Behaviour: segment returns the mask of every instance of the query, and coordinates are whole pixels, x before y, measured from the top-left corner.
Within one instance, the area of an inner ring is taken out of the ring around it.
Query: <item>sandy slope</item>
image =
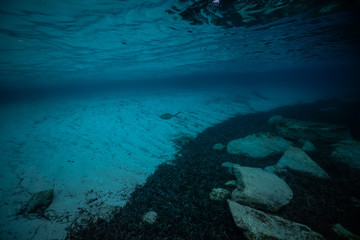
[[[127,198],[136,185],[144,183],[146,177],[154,171],[157,165],[173,158],[176,153],[177,145],[172,141],[180,136],[194,136],[205,129],[239,113],[244,114],[256,111],[264,111],[280,106],[294,103],[298,101],[310,101],[309,96],[299,95],[281,96],[273,92],[264,97],[251,91],[242,90],[230,93],[201,92],[169,92],[149,94],[122,93],[116,96],[81,99],[51,100],[2,106],[0,116],[0,153],[1,157],[0,188],[0,224],[1,239],[63,239],[66,235],[65,228],[79,215],[86,216],[87,211],[103,216],[116,206],[123,206]],[[26,203],[33,193],[54,187],[54,199],[46,214],[49,220],[32,216],[15,215]],[[159,119],[159,115],[167,112],[172,113],[180,112],[179,117],[168,120]]]

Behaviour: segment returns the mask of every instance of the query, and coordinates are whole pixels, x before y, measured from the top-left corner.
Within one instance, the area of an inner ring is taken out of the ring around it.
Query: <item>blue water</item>
[[[289,82],[294,78],[299,81],[310,79],[325,81],[330,77],[331,81],[344,81],[357,80],[360,49],[359,45],[360,35],[356,30],[359,20],[358,5],[353,3],[343,10],[311,17],[312,9],[298,14],[290,13],[274,20],[265,16],[260,23],[231,27],[212,24],[210,20],[208,24],[193,25],[187,21],[165,11],[176,5],[187,7],[192,1],[180,4],[176,1],[100,1],[94,0],[83,3],[74,3],[70,1],[26,1],[18,0],[9,2],[1,1],[0,24],[1,55],[0,66],[0,81],[2,89],[33,88],[50,88],[55,87],[115,83],[126,81],[166,79],[168,81],[175,77],[188,79],[193,78],[225,75],[224,80],[231,74],[236,82],[242,82],[242,73],[254,79],[259,77],[266,78],[273,72],[278,72],[267,82],[282,78]],[[222,1],[222,7],[216,6],[218,14],[226,14],[232,1]],[[307,75],[302,76],[299,72]]]
[[[102,217],[108,206],[123,207],[136,187],[142,184],[161,164],[174,159],[182,159],[180,142],[189,147],[190,153],[183,158],[192,163],[192,156],[203,156],[196,151],[208,151],[213,145],[212,139],[230,140],[237,137],[230,127],[242,130],[237,121],[244,125],[244,132],[251,134],[260,129],[269,130],[265,119],[279,112],[301,119],[346,124],[357,141],[360,135],[356,101],[360,93],[360,2],[351,0],[337,1],[315,1],[185,0],[92,0],[82,1],[60,0],[0,0],[0,167],[0,211],[0,239],[64,239],[66,235],[65,227],[70,225],[79,212],[89,212]],[[54,199],[45,215],[37,216],[22,215],[22,209],[32,194],[50,188],[54,188]],[[194,140],[210,144],[194,150],[186,144]],[[310,103],[308,112],[302,105],[294,110],[280,107],[296,105],[300,103]],[[329,156],[328,145],[321,145],[322,151],[317,156]],[[313,223],[323,235],[332,227],[328,224],[324,228]],[[178,112],[178,116],[168,119],[158,118],[163,114],[174,114]],[[226,229],[224,236],[238,236],[236,231]],[[356,179],[356,170],[351,170],[351,179]],[[348,203],[346,211],[352,212],[353,205]],[[339,176],[349,169],[342,167]],[[349,219],[350,231],[355,229]],[[293,213],[291,207],[284,215]],[[335,172],[332,164],[328,169]],[[260,168],[266,163],[257,163]],[[138,232],[135,226],[131,231]]]

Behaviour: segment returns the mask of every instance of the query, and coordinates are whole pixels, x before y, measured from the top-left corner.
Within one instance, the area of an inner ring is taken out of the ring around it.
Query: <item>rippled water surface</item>
[[[161,0],[139,1],[113,1],[107,0],[75,1],[16,0],[12,1],[1,1],[0,22],[0,81],[5,86],[32,85],[55,83],[133,79],[155,77],[166,77],[197,72],[243,72],[260,71],[306,65],[341,64],[345,65],[359,63],[359,31],[355,30],[359,20],[359,1],[348,1],[329,3],[309,1],[308,5],[295,1],[265,1],[260,7],[249,1],[223,0],[218,4],[207,1],[175,1]]]

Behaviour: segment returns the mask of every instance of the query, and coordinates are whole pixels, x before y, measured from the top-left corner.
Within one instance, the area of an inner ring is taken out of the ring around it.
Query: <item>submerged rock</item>
[[[193,141],[194,139],[191,135],[183,132],[179,132],[173,136],[173,141],[175,144],[177,148],[181,148],[186,145]]]
[[[305,151],[311,152],[312,151],[316,151],[316,149],[314,145],[309,141],[305,141],[303,145],[302,150]]]
[[[289,240],[302,239],[311,240],[315,240],[326,239],[321,235],[311,230],[308,226],[298,223],[290,221],[275,215],[267,214],[263,212],[247,206],[242,205],[228,199],[228,204],[236,226],[243,230],[246,237],[252,240],[259,239],[268,239]]]
[[[258,133],[247,136],[244,138],[237,139],[232,141],[228,143],[227,148],[227,152],[230,154],[242,154],[247,155],[253,158],[262,158],[268,156],[272,154],[284,152],[292,143],[278,136],[273,135],[268,133]]]
[[[222,188],[213,188],[210,194],[210,199],[213,200],[218,201],[222,201],[226,199],[230,194],[231,193],[227,190]]]
[[[332,145],[336,147],[336,148],[332,153],[332,157],[333,157],[338,161],[346,163],[348,165],[353,168],[357,168],[360,169],[360,142],[356,141],[344,141],[337,144]]]
[[[213,146],[213,150],[217,151],[218,152],[223,151],[226,147],[226,146],[220,143],[218,143]]]
[[[289,147],[275,166],[273,166],[275,172],[280,172],[286,170],[286,168],[289,168],[293,170],[308,173],[314,176],[321,178],[329,178],[328,174],[316,163],[303,151],[299,148],[295,147]],[[272,171],[271,167],[267,168],[266,167],[267,171]]]
[[[343,140],[352,139],[349,129],[343,126],[339,125],[333,125],[325,123],[311,122],[307,121],[303,121],[292,119],[282,119],[276,126],[277,131],[280,136],[291,139],[306,139],[312,141],[320,140],[327,141],[336,141]]]
[[[142,218],[142,221],[147,223],[150,224],[154,224],[156,222],[158,215],[157,213],[153,211],[148,211],[150,212],[145,213]]]
[[[275,115],[271,117],[270,117],[268,121],[268,123],[270,126],[274,126],[281,122],[283,119],[283,117],[279,115]]]
[[[360,240],[360,236],[354,234],[349,231],[342,226],[341,224],[337,223],[338,224],[334,224],[332,228],[341,238],[341,239],[354,240]]]
[[[42,213],[48,208],[51,203],[53,198],[53,194],[54,190],[52,189],[48,189],[50,190],[46,190],[33,194],[31,198],[27,204],[26,211],[28,213]]]
[[[283,206],[289,203],[293,196],[293,192],[290,188],[282,179],[275,175],[264,171],[260,168],[243,167],[239,165],[233,165],[233,172],[237,180],[237,187],[232,193],[232,200],[243,204],[262,209],[273,211],[277,211]]]
[[[233,163],[227,162],[223,162],[221,165],[221,166],[226,168],[228,169],[230,174],[233,174],[233,168],[241,165]]]
[[[229,180],[231,181],[227,181],[225,184],[225,186],[228,186],[237,187],[237,182],[234,180]]]

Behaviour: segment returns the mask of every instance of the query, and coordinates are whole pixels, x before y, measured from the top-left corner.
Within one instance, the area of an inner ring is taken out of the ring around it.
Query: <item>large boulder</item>
[[[261,209],[269,210],[274,212],[279,210],[283,206],[289,203],[293,196],[293,192],[290,188],[282,179],[275,175],[264,171],[260,168],[243,167],[239,165],[235,164],[224,163],[223,166],[230,166],[236,178],[237,187],[232,193],[232,200],[243,204]]]
[[[333,125],[325,123],[312,122],[308,121],[303,121],[292,119],[283,119],[276,124],[276,128],[279,135],[283,137],[296,140],[303,139],[314,141],[320,140],[329,141],[335,141],[352,139],[349,129],[343,126],[339,125]]]
[[[247,155],[253,158],[262,158],[270,155],[276,153],[281,153],[285,151],[292,143],[278,136],[275,136],[269,133],[258,133],[254,134],[238,139],[234,140],[228,143],[227,148],[227,152],[230,154],[242,154]]]
[[[266,168],[265,170],[271,172],[273,171],[278,172],[284,171],[288,168],[297,171],[307,173],[320,178],[329,178],[328,174],[301,149],[296,147],[289,147],[275,166]]]
[[[236,226],[243,230],[246,237],[250,240],[270,239],[285,240],[298,240],[302,239],[311,240],[315,240],[326,239],[321,235],[311,230],[308,226],[298,223],[287,220],[278,216],[271,215],[247,206],[245,206],[230,200],[228,200],[228,204]]]
[[[333,157],[338,161],[346,163],[348,165],[353,168],[357,168],[360,169],[360,142],[356,141],[343,141],[332,146],[336,147],[335,149],[332,153],[332,157]]]

